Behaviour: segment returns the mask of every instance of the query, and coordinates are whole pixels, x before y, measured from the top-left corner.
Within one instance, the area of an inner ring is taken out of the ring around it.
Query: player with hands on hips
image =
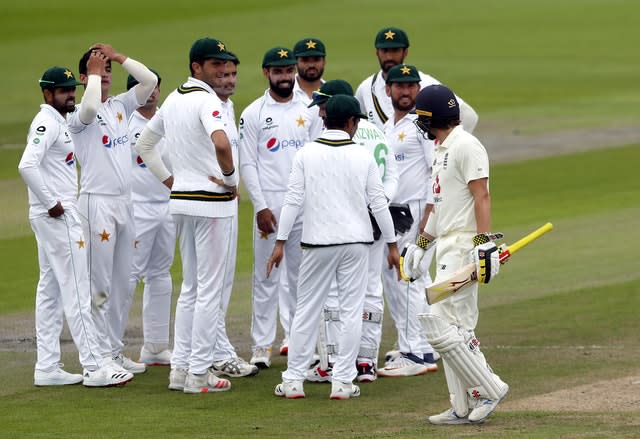
[[[29,206],[29,219],[37,241],[40,276],[36,292],[35,320],[37,356],[33,382],[37,386],[52,386],[82,383],[88,387],[105,387],[123,384],[133,379],[133,375],[102,357],[98,343],[98,334],[91,315],[90,283],[87,268],[87,251],[85,238],[76,206],[77,186],[77,174],[74,145],[68,131],[66,116],[75,109],[75,89],[80,84],[69,69],[62,67],[52,67],[45,72],[39,81],[45,102],[29,128],[28,142],[18,167],[19,172],[28,187]],[[60,361],[60,337],[65,316],[73,341],[78,349],[80,362],[84,369],[83,374],[71,374],[63,370]],[[100,55],[95,55],[93,65],[100,65]]]
[[[419,315],[427,338],[442,358],[452,407],[428,419],[430,423],[438,425],[481,423],[493,412],[509,390],[509,386],[496,375],[486,361],[474,332],[479,317],[478,302],[478,283],[489,283],[499,272],[498,250],[489,233],[491,226],[491,198],[489,192],[489,160],[484,146],[472,135],[463,130],[460,124],[460,107],[451,89],[441,85],[432,85],[422,90],[417,96],[415,125],[421,133],[431,139],[436,140],[432,187],[434,199],[434,207],[421,234],[427,240],[438,238],[436,245],[436,283],[447,279],[451,274],[472,261],[476,262],[479,282],[472,282],[452,295],[431,305],[431,313]]]

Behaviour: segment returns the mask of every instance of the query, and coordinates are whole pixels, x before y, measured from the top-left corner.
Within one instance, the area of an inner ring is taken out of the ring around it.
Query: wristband
[[[425,237],[421,234],[418,234],[417,238],[416,239],[416,245],[424,250],[426,250],[430,241]]]

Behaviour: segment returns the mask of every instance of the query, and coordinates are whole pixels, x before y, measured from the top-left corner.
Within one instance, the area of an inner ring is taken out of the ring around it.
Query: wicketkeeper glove
[[[381,236],[381,230],[378,225],[376,220],[370,210],[369,213],[373,233],[373,237],[375,241],[379,240]]]
[[[416,239],[416,244],[407,244],[403,250],[400,259],[400,273],[402,280],[412,282],[421,277],[423,273],[422,271],[421,264],[423,258],[427,250],[436,241],[430,241],[425,237],[423,235],[419,234]]]
[[[499,249],[491,239],[497,239],[503,237],[501,233],[494,234],[477,234],[473,239],[474,248],[472,251],[472,259],[476,266],[477,282],[486,284],[490,282],[494,277],[498,275],[500,267],[499,256]]]
[[[410,208],[408,204],[403,204],[391,203],[389,206],[389,210],[392,218],[396,235],[401,235],[409,231],[414,221],[411,212]]]

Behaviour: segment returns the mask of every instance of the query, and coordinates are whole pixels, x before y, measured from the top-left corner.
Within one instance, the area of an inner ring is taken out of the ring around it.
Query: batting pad
[[[496,375],[491,370],[479,349],[478,341],[474,336],[467,342],[459,329],[454,325],[448,323],[438,316],[427,314],[418,314],[425,330],[427,339],[432,346],[440,355],[459,379],[469,395],[476,399],[486,398],[493,400],[498,400],[502,398],[508,389],[507,385]]]

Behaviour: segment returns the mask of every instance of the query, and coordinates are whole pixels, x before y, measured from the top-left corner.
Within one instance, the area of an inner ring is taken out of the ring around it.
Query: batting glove
[[[476,266],[477,282],[486,284],[490,282],[494,277],[498,275],[500,267],[499,256],[499,250],[495,243],[490,240],[491,237],[502,234],[489,235],[485,234],[478,234],[472,239],[475,246],[472,252],[472,259]]]

